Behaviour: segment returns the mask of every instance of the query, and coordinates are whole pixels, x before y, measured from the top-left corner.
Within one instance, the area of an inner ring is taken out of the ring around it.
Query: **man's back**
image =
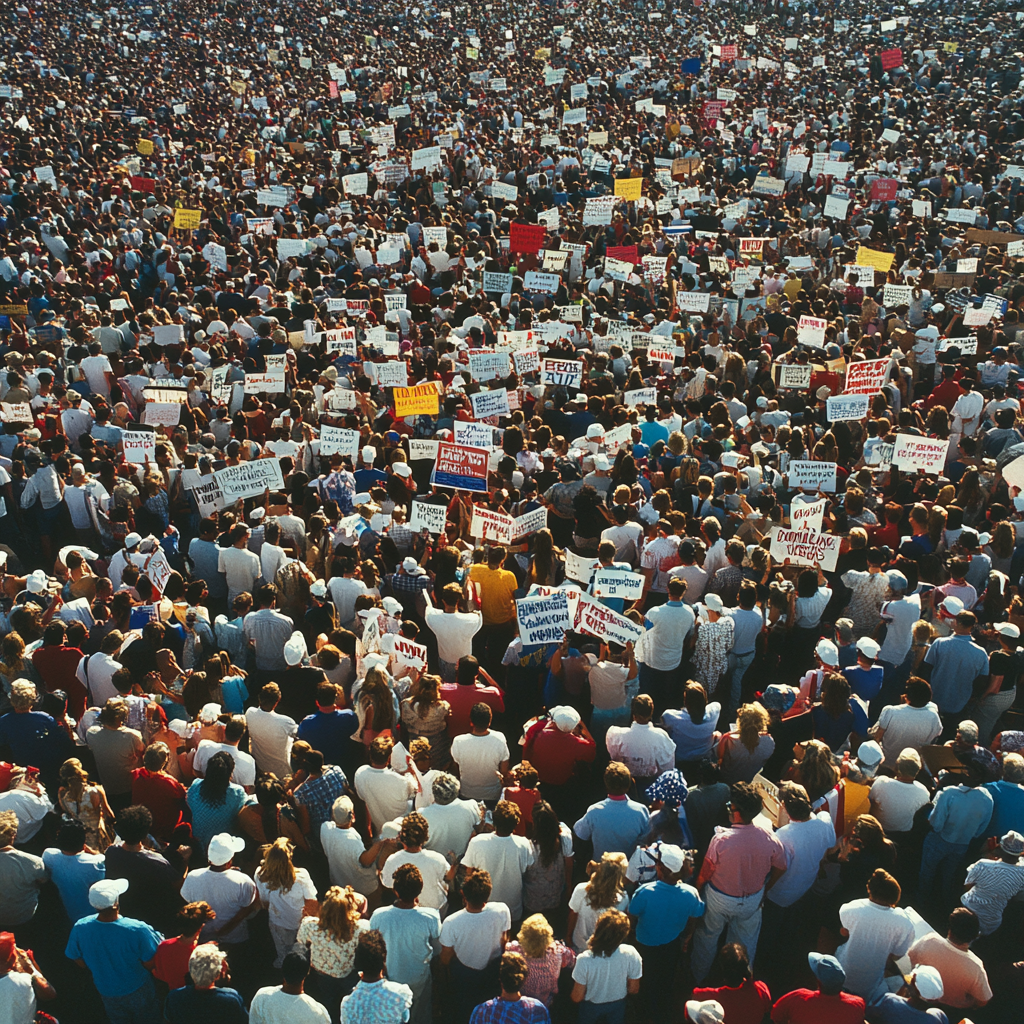
[[[296,735],[298,726],[292,718],[274,711],[267,711],[254,706],[246,711],[246,721],[249,733],[250,750],[260,771],[274,773],[280,779],[291,773],[289,757],[293,739]]]
[[[382,826],[388,821],[404,816],[407,811],[411,782],[408,777],[399,774],[387,768],[381,769],[365,765],[357,769],[353,780],[355,789],[360,798],[366,803],[373,825],[374,835],[378,834]]]
[[[404,984],[412,984],[422,981],[425,975],[429,975],[431,958],[438,951],[441,924],[438,910],[426,907],[401,908],[394,905],[376,908],[370,920],[370,928],[381,932],[387,948],[387,970],[389,979]]]
[[[593,843],[593,860],[600,860],[604,852],[621,852],[630,857],[641,837],[646,834],[650,824],[649,813],[644,805],[625,798],[608,797],[604,800],[591,805],[584,816],[574,826],[573,830],[580,839],[591,839]]]
[[[267,986],[258,990],[251,1003],[249,1017],[250,1024],[329,1024],[330,1016],[323,1006],[307,994],[295,995],[284,992],[281,986]]]
[[[407,985],[382,979],[373,983],[359,982],[350,994],[343,999],[341,1005],[341,1024],[379,1024],[383,1021],[393,1024],[402,1024],[409,1019],[409,1012],[413,997],[412,991]]]

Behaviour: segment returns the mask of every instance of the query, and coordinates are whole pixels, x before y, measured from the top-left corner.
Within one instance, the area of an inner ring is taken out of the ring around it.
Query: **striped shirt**
[[[985,859],[977,862],[971,866],[966,877],[966,884],[974,886],[961,896],[961,903],[978,915],[982,935],[992,934],[1001,924],[1003,912],[1008,901],[1024,891],[1024,865],[1006,863],[1000,860]]]

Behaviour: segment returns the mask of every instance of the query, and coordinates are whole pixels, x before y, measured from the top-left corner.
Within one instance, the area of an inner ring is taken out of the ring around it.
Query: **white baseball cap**
[[[570,706],[561,705],[550,708],[550,717],[559,730],[566,733],[571,732],[578,725],[581,720],[581,716],[577,710]]]
[[[323,579],[319,579],[310,586],[310,591],[312,595],[318,598],[324,598],[327,594],[327,587],[325,582]]]
[[[301,632],[294,631],[287,642],[285,643],[283,652],[286,663],[291,667],[299,665],[308,652],[305,638]]]
[[[371,462],[375,460],[377,455],[376,449],[371,446],[364,446],[361,452],[362,458],[364,462]]]
[[[881,648],[879,644],[871,637],[861,637],[857,642],[856,646],[858,651],[869,659],[873,660],[877,658]]]
[[[1007,622],[997,623],[994,627],[995,631],[1001,635],[1014,639],[1020,638],[1020,628],[1013,623]]]
[[[818,643],[815,648],[815,652],[821,661],[833,667],[838,667],[839,663],[839,653],[836,644],[830,640],[823,638]]]
[[[119,879],[103,879],[92,884],[89,889],[89,903],[95,910],[103,910],[112,908],[118,903],[119,897],[130,887],[127,879]]]
[[[913,973],[904,979],[909,984],[913,984],[921,998],[926,1001],[938,1001],[944,996],[944,986],[940,972],[933,966],[922,965],[917,967]]]
[[[46,572],[40,569],[38,569],[29,574],[26,580],[26,586],[29,592],[37,594],[42,593],[46,590],[49,584],[49,578]]]
[[[245,849],[245,841],[239,837],[234,836],[228,833],[221,833],[214,836],[209,843],[207,854],[210,865],[221,866],[231,861],[234,855]]]
[[[406,462],[397,462],[392,465],[393,472],[397,475],[404,478],[409,478],[414,474],[411,468]]]
[[[679,873],[683,868],[686,862],[686,855],[684,850],[676,845],[663,843],[658,846],[658,858],[660,862],[666,869],[675,874]]]
[[[202,706],[197,719],[205,724],[213,724],[218,718],[222,712],[222,706],[218,703],[211,702]]]

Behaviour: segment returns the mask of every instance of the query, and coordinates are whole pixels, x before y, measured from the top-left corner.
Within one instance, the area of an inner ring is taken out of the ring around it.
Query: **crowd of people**
[[[37,0],[4,11],[0,72],[0,1023],[578,1024],[1001,1024],[1019,1019],[1024,984],[1024,512],[1024,115],[1024,13],[1002,0],[964,6],[813,0],[486,4],[298,0],[290,5],[132,3],[114,8]]]

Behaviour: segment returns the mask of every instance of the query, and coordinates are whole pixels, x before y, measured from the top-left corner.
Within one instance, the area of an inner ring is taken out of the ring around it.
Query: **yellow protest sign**
[[[152,155],[154,151],[154,145],[152,141],[147,139],[140,139],[137,143],[137,150],[140,155]]]
[[[177,209],[175,212],[174,227],[179,229],[190,230],[194,230],[199,228],[202,214],[200,210]]]
[[[395,416],[401,418],[412,415],[439,415],[439,392],[433,384],[427,384],[406,388],[394,387]]]
[[[634,178],[618,179],[615,182],[614,195],[630,201],[636,201],[641,198],[643,186],[643,179],[639,177]]]
[[[479,55],[479,49],[472,47],[466,47],[466,55],[467,59],[476,60]]]
[[[944,52],[949,53],[957,53],[957,43],[954,41],[945,41],[943,44],[943,48]]]
[[[892,266],[896,255],[889,253],[879,252],[862,246],[858,248],[856,262],[857,266],[870,266],[883,273],[887,273]]]

